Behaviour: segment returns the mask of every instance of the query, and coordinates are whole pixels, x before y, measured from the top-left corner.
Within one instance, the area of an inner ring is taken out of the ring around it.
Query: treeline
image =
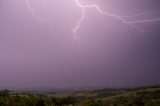
[[[14,94],[10,94],[8,90],[2,90],[4,91],[0,91],[0,106],[72,106],[76,105],[77,101],[76,99],[71,96],[64,97],[62,98],[58,97],[54,97],[39,95],[26,94],[20,93]]]
[[[117,90],[113,89],[107,90],[101,90],[89,92],[78,92],[78,94],[77,96],[75,91],[74,94],[74,95],[69,96],[67,95],[63,97],[58,96],[58,97],[53,96],[49,96],[40,94],[34,94],[19,92],[20,93],[7,90],[4,90],[0,91],[0,106],[160,106],[160,88],[156,87],[152,88],[145,88],[134,90]]]

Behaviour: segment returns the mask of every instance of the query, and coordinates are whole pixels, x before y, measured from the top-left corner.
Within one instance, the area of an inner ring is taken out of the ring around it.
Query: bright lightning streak
[[[145,12],[136,14],[129,16],[121,16],[119,17],[126,18],[131,18],[135,17],[144,16],[152,14],[159,14],[160,12],[160,11],[147,11],[149,12]]]
[[[25,0],[26,4],[27,7],[29,11],[30,11],[34,18],[40,22],[44,22],[45,23],[49,26],[52,27],[52,25],[49,21],[38,16],[36,14],[34,10],[31,6],[29,1],[27,0]]]
[[[158,21],[160,21],[160,18],[156,18],[152,19],[145,20],[137,21],[132,21],[127,23],[129,23],[133,24],[140,23],[148,23]]]
[[[80,7],[82,10],[82,14],[80,18],[77,22],[75,27],[73,29],[73,34],[74,32],[73,37],[74,39],[78,39],[77,33],[79,28],[80,28],[80,26],[82,22],[85,18],[85,9],[90,8],[94,8],[102,15],[109,16],[121,21],[121,22],[130,26],[131,27],[135,28],[140,31],[143,32],[144,32],[144,30],[134,24],[141,23],[146,23],[151,22],[160,21],[160,18],[156,18],[148,20],[134,21],[126,21],[125,18],[130,18],[138,16],[146,15],[147,13],[138,14],[131,16],[120,16],[104,12],[104,11],[100,9],[98,5],[94,4],[88,5],[83,5],[78,1],[80,0],[75,0],[76,3],[78,7]]]
[[[78,39],[78,38],[77,34],[79,29],[82,22],[85,18],[85,10],[88,8],[95,8],[100,14],[105,16],[109,16],[121,21],[122,23],[127,24],[127,25],[140,31],[140,32],[144,32],[144,30],[134,24],[141,23],[148,23],[153,22],[160,21],[160,18],[156,18],[145,20],[128,21],[126,21],[127,18],[131,18],[141,16],[148,15],[152,13],[159,13],[159,11],[157,12],[150,12],[137,14],[130,16],[121,16],[113,14],[108,13],[103,11],[104,10],[101,10],[99,6],[95,4],[87,5],[83,5],[78,1],[80,0],[75,0],[75,4],[76,3],[78,7],[82,9],[81,17],[77,20],[76,26],[72,29],[73,33],[73,37],[74,39]],[[31,13],[35,19],[41,22],[43,22],[50,26],[51,28],[52,26],[52,25],[49,21],[38,16],[36,14],[34,10],[31,6],[28,0],[25,0],[26,4],[26,5],[28,9]]]

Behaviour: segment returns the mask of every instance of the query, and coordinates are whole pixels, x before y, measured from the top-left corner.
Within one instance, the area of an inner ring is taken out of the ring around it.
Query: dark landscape
[[[0,106],[160,106],[160,86],[149,86],[151,87],[147,87],[127,88],[113,88],[93,89],[88,90],[84,89],[80,90],[74,89],[64,89],[45,91],[46,90],[40,91],[42,90],[32,91],[31,90],[25,91],[21,91],[1,90],[0,93]]]

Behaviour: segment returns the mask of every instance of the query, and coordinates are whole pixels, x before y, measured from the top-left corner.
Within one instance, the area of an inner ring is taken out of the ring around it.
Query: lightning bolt
[[[29,1],[27,0],[25,0],[26,5],[28,9],[31,13],[34,18],[40,22],[46,23],[49,27],[52,27],[52,24],[47,20],[42,18],[37,15],[36,14],[34,10],[31,6]]]
[[[78,7],[82,9],[81,17],[77,20],[76,26],[72,29],[73,33],[73,38],[75,39],[79,39],[79,36],[78,38],[77,33],[83,20],[85,19],[85,10],[88,8],[95,8],[100,14],[105,16],[109,16],[121,21],[121,22],[130,26],[131,27],[135,28],[141,32],[144,32],[144,30],[134,24],[141,23],[147,23],[151,22],[160,21],[160,18],[157,18],[146,20],[130,21],[126,21],[126,18],[130,18],[140,16],[146,15],[149,13],[134,14],[136,15],[130,16],[120,16],[113,14],[108,13],[103,11],[104,10],[101,10],[99,6],[95,4],[87,5],[83,5],[78,1],[80,0],[75,0],[76,3]]]
[[[109,12],[104,12],[98,5],[94,4],[89,5],[85,5],[81,4],[79,0],[75,0],[76,5],[80,8],[82,9],[81,15],[79,19],[78,19],[74,28],[72,29],[73,33],[73,39],[79,39],[79,37],[77,35],[78,31],[80,28],[82,22],[85,18],[85,10],[88,8],[95,8],[102,16],[106,16],[113,17],[115,19],[116,19],[129,26],[136,29],[141,32],[145,32],[144,30],[136,25],[138,23],[148,23],[153,22],[160,21],[160,18],[154,18],[146,20],[141,20],[131,21],[127,21],[126,19],[135,17],[147,15],[153,13],[160,13],[160,11],[155,12],[155,11],[143,13],[137,14],[130,16],[121,16],[113,14],[107,13]],[[40,17],[36,14],[34,10],[31,6],[29,1],[27,0],[25,0],[26,5],[29,11],[30,11],[34,18],[40,22],[44,22],[45,23],[49,26],[52,27],[52,24],[47,20]]]

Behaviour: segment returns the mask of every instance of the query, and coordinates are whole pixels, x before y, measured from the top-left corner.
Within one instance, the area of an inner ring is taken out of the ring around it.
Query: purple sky
[[[73,34],[72,29],[76,26],[77,20],[79,20],[83,10],[76,4],[75,0],[28,0],[32,9],[34,10],[36,16],[41,19],[37,20],[31,11],[27,6],[25,0],[0,0],[0,56],[0,87],[28,88],[29,87],[52,87],[99,86],[114,87],[137,86],[160,84],[160,29],[160,21],[136,23],[135,25],[144,30],[144,33],[124,23],[120,20],[110,16],[102,15],[94,8],[87,8],[85,11],[85,18],[81,23],[76,35],[79,39],[73,39]],[[160,18],[160,0],[83,0],[79,0],[82,5],[89,5],[94,3],[100,7],[103,11],[111,14],[115,14],[119,16],[132,16],[136,14],[144,14],[136,16],[124,18],[128,22],[156,19],[154,18]],[[50,21],[51,27],[47,22],[40,20],[42,19]]]

